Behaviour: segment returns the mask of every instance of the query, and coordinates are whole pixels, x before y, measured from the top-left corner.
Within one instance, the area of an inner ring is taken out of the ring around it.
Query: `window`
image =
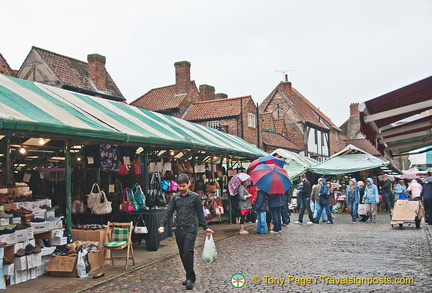
[[[207,127],[213,128],[214,129],[218,129],[220,126],[219,121],[208,121],[207,123]]]
[[[316,145],[318,145],[318,133],[317,129],[314,129],[314,140]]]
[[[248,127],[256,128],[256,120],[255,116],[256,118],[255,114],[249,113],[248,114]]]

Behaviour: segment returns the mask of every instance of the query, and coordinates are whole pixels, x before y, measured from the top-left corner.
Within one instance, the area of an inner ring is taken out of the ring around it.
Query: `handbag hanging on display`
[[[95,182],[92,186],[91,191],[87,196],[87,205],[91,210],[93,207],[96,203],[100,202],[102,193],[98,184],[96,183]]]
[[[164,191],[168,191],[170,189],[171,181],[169,180],[162,180],[160,184],[161,189]]]
[[[136,223],[134,227],[134,233],[137,234],[146,234],[148,233],[148,229],[144,220],[142,216],[143,215],[139,215],[137,219]],[[141,219],[141,224],[140,222]]]
[[[129,201],[128,191],[126,188],[124,191],[124,195],[123,200],[119,207],[119,211],[124,212],[130,212],[134,211],[134,208],[130,200]]]
[[[153,172],[149,186],[146,196],[146,205],[150,208],[152,208],[156,206],[156,199],[158,191],[160,188],[159,182],[156,180],[156,176],[157,172]]]
[[[134,198],[135,200],[139,205],[144,207],[145,205],[145,199],[144,194],[142,190],[140,185],[138,183],[133,186],[132,190],[134,194]]]
[[[107,199],[105,192],[101,191],[101,195],[99,201],[93,205],[92,210],[93,213],[97,215],[101,215],[108,214],[112,212],[112,206],[111,202]]]
[[[125,176],[129,174],[129,170],[126,164],[121,164],[118,171],[115,173],[120,176]]]

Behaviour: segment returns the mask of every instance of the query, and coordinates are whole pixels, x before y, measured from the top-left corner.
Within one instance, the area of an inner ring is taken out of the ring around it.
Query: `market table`
[[[147,246],[148,251],[157,251],[160,245],[160,241],[172,236],[172,222],[169,220],[164,233],[160,234],[157,231],[160,226],[160,223],[165,214],[166,210],[164,209],[156,209],[154,210],[145,210],[136,212],[124,213],[114,213],[102,215],[88,214],[72,214],[72,221],[74,225],[81,224],[107,224],[108,221],[115,222],[128,222],[132,221],[135,225],[137,218],[141,215],[145,222],[148,229],[148,234],[142,234]]]
[[[342,206],[341,208],[341,212],[344,212],[349,213],[348,205],[347,202],[346,198],[346,194],[340,193],[342,192],[335,192],[335,199],[337,202],[341,202]]]

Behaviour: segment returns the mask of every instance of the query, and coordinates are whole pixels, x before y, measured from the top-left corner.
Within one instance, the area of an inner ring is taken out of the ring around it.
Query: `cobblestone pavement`
[[[413,292],[432,292],[432,258],[428,236],[429,232],[423,224],[419,230],[414,225],[392,228],[389,224],[389,214],[378,214],[377,224],[363,223],[352,224],[347,214],[336,214],[333,225],[323,223],[311,225],[304,224],[298,225],[291,223],[279,234],[256,235],[252,233],[248,235],[236,235],[216,242],[218,249],[218,260],[212,264],[206,266],[200,258],[202,247],[196,247],[195,257],[197,280],[193,292]],[[185,291],[181,284],[184,279],[184,272],[178,255],[105,283],[86,292],[181,292]],[[230,278],[237,273],[244,274],[246,284],[240,289],[234,288]],[[378,284],[345,284],[357,280]],[[415,282],[412,284],[394,284],[397,282]],[[297,219],[297,215],[292,215],[293,222]]]

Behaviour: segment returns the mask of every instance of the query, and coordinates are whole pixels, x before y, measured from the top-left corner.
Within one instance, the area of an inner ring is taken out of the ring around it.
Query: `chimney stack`
[[[190,82],[190,69],[191,65],[190,62],[186,61],[182,61],[174,63],[175,68],[176,82],[176,94],[180,94],[187,93]]]
[[[359,109],[359,103],[351,103],[350,106],[350,117],[356,116],[360,116]]]
[[[209,85],[204,84],[199,86],[200,97],[201,101],[207,101],[214,100],[215,98],[215,89],[214,87]]]
[[[290,95],[292,95],[292,83],[288,81],[284,81],[286,82],[281,82],[280,85],[284,92]]]
[[[285,74],[285,82],[288,82],[288,74]]]
[[[215,98],[218,99],[227,99],[228,97],[228,95],[224,93],[217,93],[216,95],[215,93]]]
[[[87,66],[88,74],[89,78],[91,79],[99,91],[106,91],[106,71],[105,67],[106,59],[104,56],[97,54],[90,54],[87,56],[88,64],[88,68]]]

